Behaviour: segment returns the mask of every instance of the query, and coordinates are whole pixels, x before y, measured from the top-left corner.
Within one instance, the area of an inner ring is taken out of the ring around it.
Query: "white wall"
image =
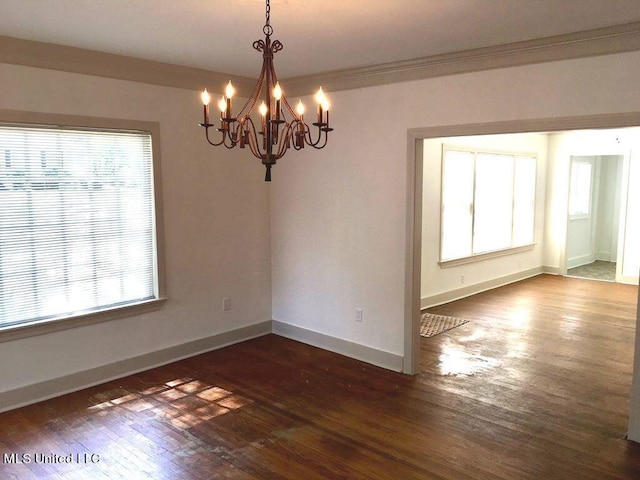
[[[329,94],[332,98],[334,131],[327,148],[319,152],[306,151],[280,162],[276,170],[272,193],[272,264],[273,318],[281,322],[383,351],[402,355],[404,346],[405,261],[407,206],[407,129],[417,128],[635,111],[640,111],[637,80],[640,74],[640,52],[621,54],[479,72]],[[544,265],[558,265],[558,250],[551,248],[544,252]],[[355,308],[364,309],[364,323],[355,322]]]
[[[291,153],[276,165],[270,190],[262,181],[263,170],[246,154],[207,147],[197,126],[201,112],[197,92],[0,64],[0,108],[160,121],[161,131],[168,294],[171,299],[160,312],[2,344],[0,365],[20,365],[21,369],[1,369],[1,387],[8,390],[268,319],[272,298],[274,320],[375,350],[402,356],[404,344],[405,262],[407,207],[407,129],[415,128],[640,111],[637,80],[640,76],[640,52],[612,55],[471,73],[349,91],[331,92],[333,132],[326,150]],[[560,252],[552,242],[543,257],[543,265],[559,265]],[[547,172],[553,183],[569,185],[561,164]],[[219,306],[223,295],[232,297],[234,309],[223,314]],[[363,323],[356,322],[355,308],[364,309]],[[545,238],[559,234],[555,228]]]
[[[142,315],[0,344],[0,391],[6,391],[151,352],[271,319],[269,188],[263,182],[264,172],[258,162],[242,152],[229,152],[207,146],[198,122],[202,113],[198,92],[11,65],[0,65],[0,108],[7,109],[153,121],[160,122],[164,213],[167,292],[169,299],[159,311]],[[222,312],[221,305],[223,296],[232,298],[232,311]]]
[[[451,291],[452,297],[448,301],[456,297],[455,291],[462,288],[468,288],[493,280],[542,267],[542,246],[544,227],[546,180],[546,168],[548,141],[546,134],[505,134],[431,139],[424,140],[423,174],[422,269],[421,294],[424,307],[431,305],[435,295]],[[535,246],[532,250],[462,265],[443,268],[439,266],[441,188],[442,144],[453,146],[470,147],[494,151],[535,154],[537,159],[536,202],[534,240]]]

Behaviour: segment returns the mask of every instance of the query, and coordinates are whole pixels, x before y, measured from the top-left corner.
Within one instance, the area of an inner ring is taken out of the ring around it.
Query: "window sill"
[[[141,302],[112,308],[99,311],[36,322],[0,327],[0,343],[25,338],[52,333],[65,330],[132,316],[155,311],[161,308],[163,304],[167,301],[167,297],[162,297],[157,299],[148,300]]]
[[[572,214],[574,215],[569,215],[569,220],[587,220],[591,218],[590,214]]]
[[[438,262],[441,269],[442,268],[447,268],[486,260],[519,253],[532,250],[538,244],[533,243],[531,244],[509,248],[501,250],[484,253],[455,259]]]

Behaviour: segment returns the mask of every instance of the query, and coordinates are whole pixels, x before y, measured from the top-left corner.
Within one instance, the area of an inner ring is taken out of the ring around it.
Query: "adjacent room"
[[[579,276],[579,267],[582,271],[603,269],[607,280],[637,285],[640,268],[640,219],[634,215],[634,207],[640,187],[640,128],[612,128],[552,132],[464,136],[427,139],[423,140],[422,256],[421,309],[542,273]]]
[[[640,136],[640,11],[635,0],[487,0],[309,1],[265,0],[138,0],[134,2],[0,0],[0,453],[0,478],[483,479],[640,478],[640,367],[638,319]],[[428,337],[420,336],[422,313],[463,320],[460,325]]]

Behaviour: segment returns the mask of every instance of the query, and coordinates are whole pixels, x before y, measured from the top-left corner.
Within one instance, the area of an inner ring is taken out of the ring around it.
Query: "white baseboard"
[[[587,254],[567,259],[567,268],[573,268],[592,263],[596,260],[595,254]]]
[[[49,380],[0,393],[0,412],[6,411],[93,386],[193,356],[271,333],[272,329],[272,321],[267,321],[240,328],[138,356]]]
[[[543,273],[555,275],[562,275],[564,274],[560,268],[558,267],[547,266],[543,266],[542,269],[543,269]]]
[[[597,260],[609,262],[614,261],[612,258],[611,252],[607,251],[596,252],[595,259]]]
[[[538,267],[518,272],[472,285],[426,297],[421,298],[421,309],[429,308],[451,302],[457,300],[489,290],[545,273],[552,273],[547,271],[548,267]]]
[[[369,347],[296,326],[273,320],[273,333],[281,336],[353,358],[378,366],[391,370],[401,372],[403,367],[403,356]]]

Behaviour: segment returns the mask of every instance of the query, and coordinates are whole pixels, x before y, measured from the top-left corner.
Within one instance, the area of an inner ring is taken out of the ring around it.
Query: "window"
[[[534,213],[536,170],[536,157],[528,155],[496,153],[446,147],[443,149],[442,172],[441,241],[440,262],[472,257],[478,255],[532,244],[534,231]]]
[[[148,132],[0,125],[0,150],[5,152],[5,167],[0,169],[0,328],[58,319],[135,304],[159,298],[153,171],[152,140]]]
[[[590,161],[583,161],[572,159],[571,166],[570,191],[569,210],[569,214],[572,218],[589,216],[591,212],[592,184],[592,172],[593,166]]]

